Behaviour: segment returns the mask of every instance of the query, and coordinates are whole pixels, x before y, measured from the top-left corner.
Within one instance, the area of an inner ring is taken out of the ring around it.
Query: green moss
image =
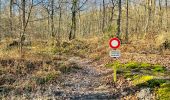
[[[147,81],[148,87],[152,88],[161,86],[162,84],[166,82],[166,80],[162,79],[151,79],[153,80],[149,80],[148,83]]]
[[[162,100],[170,100],[170,83],[164,83],[164,85],[163,83],[159,89],[158,89],[156,93],[158,97],[157,99]]]
[[[113,66],[116,66],[118,68],[122,66],[122,64],[120,62],[116,61],[115,62],[106,64],[105,67],[109,68],[113,68]]]
[[[153,79],[155,77],[147,75],[146,76],[142,75],[144,76],[139,76],[135,77],[133,81],[131,82],[135,85],[138,85],[146,82]]]
[[[140,64],[136,62],[129,62],[123,66],[126,68],[131,68],[132,69],[141,67],[140,66]]]
[[[141,66],[143,68],[150,68],[151,66],[151,64],[147,63],[141,63],[140,67]]]
[[[153,71],[156,72],[161,72],[162,73],[166,71],[166,68],[164,66],[160,65],[154,65],[153,67]]]
[[[105,65],[105,67],[109,68],[113,68],[111,67],[115,64],[113,63],[109,63]]]
[[[143,83],[137,85],[137,86],[142,87],[147,87],[152,88],[159,87],[164,83],[167,81],[163,79],[152,79],[150,80],[149,80]]]
[[[126,77],[124,78],[130,78],[132,80],[136,79],[136,78],[140,76],[135,74],[134,75],[130,73],[126,73],[124,76]]]

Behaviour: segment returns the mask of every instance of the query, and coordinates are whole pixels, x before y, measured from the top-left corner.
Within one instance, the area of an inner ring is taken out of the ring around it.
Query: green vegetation
[[[152,67],[152,65],[148,63],[141,63],[140,66],[142,68],[148,68]]]
[[[139,68],[140,66],[140,64],[136,62],[129,62],[125,64],[124,63],[124,67],[130,69]]]
[[[155,77],[147,75],[142,75],[144,76],[138,76],[134,78],[132,82],[134,85],[138,85],[146,82],[153,79]]]
[[[166,80],[162,79],[158,79],[152,78],[154,79],[151,79],[140,84],[137,84],[138,87],[144,87],[155,88],[159,88],[162,84],[166,83]]]
[[[157,99],[162,100],[169,100],[170,98],[170,83],[165,83],[161,85],[160,88],[159,87],[156,93],[158,97]]]
[[[164,66],[158,65],[154,65],[153,68],[154,73],[155,72],[159,72],[163,73],[167,70],[166,69]]]

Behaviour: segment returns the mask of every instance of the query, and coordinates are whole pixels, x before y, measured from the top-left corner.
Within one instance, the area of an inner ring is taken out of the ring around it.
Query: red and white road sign
[[[121,43],[119,39],[117,38],[111,38],[109,42],[109,44],[112,49],[116,49],[119,48]]]

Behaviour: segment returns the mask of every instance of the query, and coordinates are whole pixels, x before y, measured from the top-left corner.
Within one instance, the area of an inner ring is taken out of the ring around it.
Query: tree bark
[[[62,4],[61,6],[61,0],[59,0],[59,26],[57,39],[58,43],[60,40],[61,30],[61,26],[62,14],[62,6],[61,8]]]
[[[103,12],[102,25],[102,32],[104,33],[105,26],[105,22],[106,20],[105,19],[106,15],[105,11],[106,13],[105,4],[105,0],[103,0]]]
[[[51,33],[53,39],[55,37],[54,30],[54,0],[51,0],[51,17],[50,15],[51,19]]]
[[[25,13],[25,2],[26,4],[25,0],[22,0],[22,31],[20,35],[20,56],[22,59],[23,55],[23,43],[25,39],[25,28],[26,24]]]
[[[126,36],[125,39],[127,44],[128,42],[128,35],[129,33],[128,34],[129,24],[129,17],[128,19],[129,15],[129,2],[130,1],[126,0]]]
[[[13,0],[10,0],[10,21],[9,19],[10,25],[10,32],[12,36],[13,26],[13,21],[12,23],[13,19]]]
[[[122,14],[121,7],[121,0],[119,0],[118,5],[118,13],[117,26],[117,36],[116,34],[117,38],[121,39],[120,38],[121,30],[121,12]]]
[[[114,12],[115,4],[114,0],[111,0],[112,5],[111,10],[111,15],[110,22],[112,23],[113,22]]]
[[[162,29],[162,0],[159,0],[159,29]]]
[[[1,0],[0,1],[0,24],[1,22],[1,4],[2,4]]]
[[[147,11],[148,9],[147,14],[146,25],[145,32],[146,34],[149,30],[150,25],[151,13],[151,9],[152,11],[151,4],[151,0],[147,0],[146,4],[147,2],[146,6],[147,4]]]
[[[168,16],[168,2],[169,1],[165,0],[166,12],[166,32],[168,32],[168,27],[169,29],[168,24],[169,24],[168,21],[169,23]]]
[[[69,36],[69,40],[75,39],[76,29],[76,18],[77,8],[77,4],[78,0],[72,0],[72,9],[71,7],[72,13],[72,21],[71,28]]]

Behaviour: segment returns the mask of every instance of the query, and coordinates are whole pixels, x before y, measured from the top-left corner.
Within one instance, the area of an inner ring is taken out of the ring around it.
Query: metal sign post
[[[116,50],[120,47],[120,43],[121,44],[119,39],[117,38],[112,38],[111,40],[110,38],[109,44],[112,49],[109,53],[110,57],[114,58],[116,62],[116,60],[121,56],[120,50]],[[115,83],[117,79],[117,64],[113,66],[114,73],[113,74],[113,79]]]

